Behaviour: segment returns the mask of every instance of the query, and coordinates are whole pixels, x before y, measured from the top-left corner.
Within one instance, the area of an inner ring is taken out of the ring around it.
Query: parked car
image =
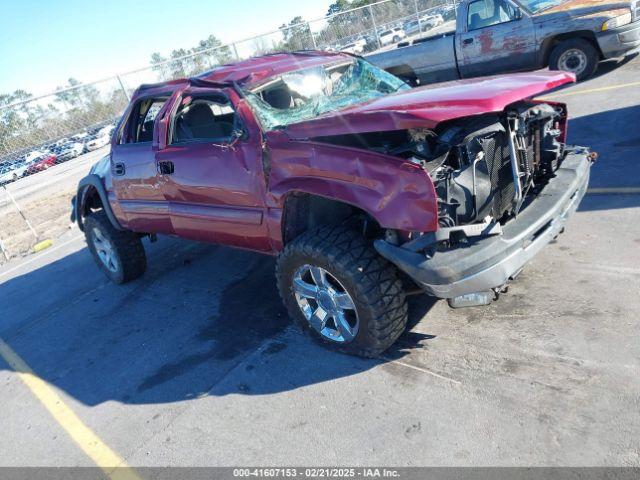
[[[99,132],[96,136],[87,142],[86,147],[88,151],[92,151],[103,147],[109,144],[110,140],[110,135],[105,132]]]
[[[424,24],[423,29],[426,30],[432,29],[441,25],[445,22],[443,18],[440,14],[430,14],[422,17],[420,19],[421,24]]]
[[[10,175],[11,181],[16,181],[20,178],[24,176],[27,169],[29,165],[24,158],[19,158],[10,164]]]
[[[363,40],[365,41],[364,50],[365,53],[369,53],[378,50],[380,46],[377,35],[373,31],[364,35]]]
[[[397,27],[382,31],[379,36],[381,46],[386,46],[394,43],[398,43],[398,42],[406,37],[406,34],[402,28]]]
[[[34,151],[27,155],[25,159],[26,168],[22,176],[28,176],[48,169],[53,166],[57,163],[57,158],[55,154]]]
[[[87,132],[83,132],[72,136],[70,140],[73,141],[80,142],[78,143],[83,143],[88,136],[88,134]]]
[[[0,165],[0,185],[4,185],[16,181],[24,175],[28,165],[24,158],[18,158],[14,159],[11,159],[4,162]]]
[[[147,264],[141,237],[165,234],[277,255],[276,275],[279,292],[292,318],[306,331],[329,346],[353,354],[376,357],[400,336],[408,322],[404,285],[450,301],[453,307],[489,304],[534,255],[560,234],[587,190],[592,156],[586,148],[566,145],[567,110],[565,104],[536,101],[531,98],[575,80],[575,75],[563,72],[535,72],[411,89],[405,82],[359,58],[344,54],[309,51],[256,58],[217,68],[195,78],[138,87],[112,139],[110,154],[95,164],[79,184],[71,218],[84,231],[91,254],[104,273],[117,284],[142,276]]]
[[[429,30],[438,26],[442,25],[444,22],[441,15],[437,14],[428,14],[420,17],[420,19],[412,20],[404,24],[403,29],[406,35],[416,35]]]
[[[403,30],[407,36],[416,35],[422,33],[424,30],[424,28],[419,20],[416,20],[418,19],[406,22],[403,26]]]
[[[90,138],[87,132],[83,132],[72,136],[70,139],[71,141],[82,144],[83,146],[83,152],[81,153],[85,153],[88,151],[87,146],[87,144]]]
[[[357,55],[361,55],[364,51],[366,43],[366,41],[362,40],[361,41],[357,41],[349,43],[340,48],[340,51]]]
[[[12,182],[17,180],[21,176],[16,171],[14,164],[6,163],[0,165],[0,185],[4,185]]]
[[[85,152],[85,145],[82,143],[73,141],[69,141],[62,144],[57,147],[54,152],[57,156],[59,162],[63,162],[75,158]]]
[[[395,50],[371,55],[367,59],[379,66],[410,81],[422,84],[508,72],[540,69],[545,67],[572,72],[581,80],[588,78],[596,71],[599,61],[628,55],[640,50],[640,2],[612,0],[595,1],[575,0],[462,0],[458,6],[455,32],[440,36],[418,40]]]
[[[45,156],[45,153],[39,150],[33,150],[24,156],[23,159],[25,163],[30,164],[34,162],[39,160]]]
[[[101,129],[100,129],[98,133],[101,135],[106,135],[110,137],[115,129],[115,126],[110,124],[108,125],[107,125]]]
[[[454,5],[446,5],[442,7],[441,8],[440,15],[442,16],[444,21],[447,22],[445,21],[455,20],[456,16],[456,6]]]

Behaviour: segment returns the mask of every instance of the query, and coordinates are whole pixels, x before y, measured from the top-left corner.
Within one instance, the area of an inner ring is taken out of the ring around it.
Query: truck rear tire
[[[98,211],[90,214],[84,221],[84,232],[88,247],[95,261],[108,278],[117,284],[123,284],[139,277],[146,271],[146,255],[140,238],[135,232],[118,230],[111,224],[104,211]]]
[[[563,41],[554,47],[549,58],[549,68],[552,70],[568,71],[576,74],[577,80],[580,81],[588,79],[596,72],[599,61],[599,54],[595,47],[587,40],[579,38],[576,38]]]
[[[278,258],[276,266],[278,289],[291,318],[306,332],[326,346],[345,353],[367,357],[377,357],[392,345],[405,330],[408,318],[406,297],[395,268],[378,254],[362,236],[344,226],[326,226],[306,232],[289,244]]]

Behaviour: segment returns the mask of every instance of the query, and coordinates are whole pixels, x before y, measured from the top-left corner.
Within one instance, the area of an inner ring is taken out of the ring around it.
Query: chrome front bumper
[[[640,51],[640,20],[636,19],[633,23],[608,31],[597,34],[597,40],[603,55],[606,59],[623,57],[630,54]]]
[[[549,243],[561,233],[568,220],[577,209],[588,188],[591,162],[585,153],[571,153],[565,159],[553,178],[543,190],[517,217],[504,225],[502,235],[485,238],[467,246],[436,252],[431,258],[422,252],[416,252],[378,239],[374,244],[377,251],[409,276],[428,293],[436,297],[449,299],[472,293],[486,291],[503,286]]]

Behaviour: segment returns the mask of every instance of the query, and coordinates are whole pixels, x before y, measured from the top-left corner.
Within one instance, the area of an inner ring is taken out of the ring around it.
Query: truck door
[[[475,77],[536,68],[536,46],[534,25],[531,18],[516,5],[509,0],[472,0],[467,5],[466,14],[461,10],[464,16],[457,24],[463,29],[456,37],[456,47],[462,77]]]
[[[155,119],[170,97],[170,93],[140,98],[129,111],[127,119],[114,137],[111,152],[111,167],[114,193],[125,218],[127,228],[135,231],[149,233],[173,233],[166,200],[160,188],[155,156],[157,148],[153,141]]]
[[[194,240],[226,244],[256,250],[269,251],[270,247],[265,218],[265,182],[262,163],[261,135],[254,122],[239,113],[237,106],[241,97],[232,89],[217,89],[192,87],[183,92],[176,102],[168,119],[165,145],[161,146],[156,156],[164,198],[168,204],[173,229],[177,235]]]

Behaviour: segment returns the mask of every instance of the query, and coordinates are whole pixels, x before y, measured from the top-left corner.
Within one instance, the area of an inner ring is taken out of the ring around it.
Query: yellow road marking
[[[640,187],[618,187],[616,188],[592,188],[588,189],[587,193],[590,194],[640,194]]]
[[[47,239],[45,240],[40,242],[34,245],[33,250],[34,253],[37,253],[50,247],[54,244],[53,243],[51,239]]]
[[[602,92],[620,89],[629,87],[640,86],[640,81],[623,84],[614,85],[603,87],[573,91],[564,93],[562,92],[549,94],[544,96],[546,98],[552,98],[571,96],[594,93]]]
[[[4,341],[0,338],[0,355],[18,375],[21,380],[37,398],[60,425],[64,428],[71,438],[97,466],[101,468],[110,479],[117,480],[141,480],[135,471],[128,467],[125,461],[105,444],[90,428],[86,426],[74,412],[63,401],[53,388],[35,374],[19,355],[10,348]]]

